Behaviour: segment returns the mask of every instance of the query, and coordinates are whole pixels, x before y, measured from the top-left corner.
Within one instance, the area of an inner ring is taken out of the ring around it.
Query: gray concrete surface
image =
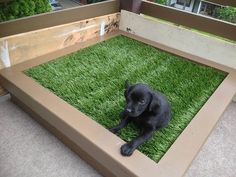
[[[236,103],[231,103],[228,107],[210,136],[198,155],[193,162],[187,173],[185,177],[236,177]]]
[[[99,177],[100,175],[91,167],[83,161],[74,153],[63,144],[59,140],[38,124],[25,113],[15,105],[7,98],[1,98],[0,105],[0,177]]]
[[[25,113],[10,101],[8,97],[1,97],[0,100],[0,177],[96,177],[100,176],[97,172],[83,161],[74,153],[70,150],[51,134],[38,124]],[[231,103],[222,118],[188,171],[185,177],[236,177],[236,107],[236,103]]]

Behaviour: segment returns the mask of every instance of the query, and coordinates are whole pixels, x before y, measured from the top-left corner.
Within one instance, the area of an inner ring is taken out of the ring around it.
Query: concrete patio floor
[[[64,145],[56,138],[32,119],[24,112],[10,101],[9,96],[0,97],[0,177],[66,177],[96,177],[100,176],[96,171],[82,160],[74,153]],[[236,121],[236,103],[231,103],[224,114],[221,119],[187,172],[185,177],[236,177]]]

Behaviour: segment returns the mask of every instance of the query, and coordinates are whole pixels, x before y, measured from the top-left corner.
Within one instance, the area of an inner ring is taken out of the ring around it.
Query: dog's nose
[[[132,111],[132,110],[128,108],[127,110],[126,108],[126,112],[131,113]]]

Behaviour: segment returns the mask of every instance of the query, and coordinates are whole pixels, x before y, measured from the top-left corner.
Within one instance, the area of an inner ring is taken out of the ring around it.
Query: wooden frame
[[[51,52],[71,46],[77,43],[79,43],[98,36],[103,35],[118,29],[119,23],[120,13],[115,13],[87,19],[65,24],[47,28],[32,31],[28,32],[23,35],[19,34],[17,35],[0,38],[0,47],[4,48],[4,44],[8,43],[7,44],[9,56],[10,64],[13,65],[20,63]],[[0,61],[0,69],[4,68],[4,63]],[[100,31],[103,30],[103,32]]]
[[[135,14],[131,12],[121,10],[121,17],[120,22],[119,29],[153,41],[160,43],[169,47],[190,53],[193,55],[227,66],[236,69],[236,60],[235,62],[236,54],[236,43],[231,43],[203,34],[199,32],[193,31],[191,29],[187,29],[180,26],[176,26],[175,24],[169,23],[144,16]],[[135,21],[135,23],[131,22]]]
[[[226,6],[232,6],[236,7],[236,1],[228,0],[206,0],[213,3],[220,4]],[[146,1],[155,2],[155,0],[154,0],[148,0]]]
[[[192,55],[134,35],[119,31],[120,32],[110,33],[105,36],[92,39],[87,41],[37,58],[5,69],[1,71],[1,76],[0,80],[3,85],[13,96],[13,100],[28,112],[35,118],[44,125],[70,147],[105,176],[156,176],[157,173],[160,176],[182,176],[189,165],[211,131],[222,113],[230,102],[234,95],[236,90],[236,72],[232,69]],[[227,77],[183,132],[176,141],[157,164],[138,151],[135,151],[132,157],[122,157],[119,152],[119,148],[124,142],[119,138],[86,116],[46,89],[41,86],[33,80],[22,73],[23,70],[40,64],[90,45],[120,34],[122,34],[156,47],[187,58],[191,60],[211,66],[229,73]],[[103,141],[108,139],[110,141]]]
[[[171,7],[156,4],[156,3],[149,2],[147,1],[143,1],[142,4],[141,9],[141,13],[147,15],[161,19],[181,25],[195,29],[213,34],[224,37],[225,38],[236,41],[236,25],[231,23],[226,22],[216,19],[208,17],[198,14],[196,14],[188,12]]]
[[[101,2],[99,3],[86,5],[68,9],[41,14],[9,21],[1,23],[0,24],[0,38],[27,32],[51,27],[68,23],[76,22],[82,20],[86,19],[93,18],[119,12],[119,1],[115,0],[108,0],[105,2]]]
[[[215,4],[220,4],[226,6],[231,6],[236,7],[236,1],[228,0],[207,0],[210,2],[217,3]]]
[[[0,38],[0,70],[5,67],[8,67],[20,63],[51,52],[62,49],[98,36],[106,34],[118,29],[120,17],[120,12],[111,14],[100,16],[94,18],[86,19],[78,21],[55,26],[36,30],[23,33],[24,34],[17,34],[10,36]],[[0,95],[4,95],[6,92],[0,87]]]
[[[121,17],[120,31],[110,32],[103,36],[93,36],[93,38],[69,45],[64,48],[42,53],[34,59],[0,70],[0,82],[6,90],[10,92],[12,96],[12,100],[53,133],[62,141],[105,176],[122,176],[126,177],[135,176],[158,176],[162,177],[166,176],[177,177],[182,176],[214,127],[220,116],[232,99],[236,91],[236,73],[233,60],[228,60],[232,63],[227,63],[223,60],[215,60],[214,56],[208,55],[202,56],[197,53],[193,54],[189,48],[179,50],[179,49],[154,37],[156,33],[152,33],[153,39],[146,36],[133,25],[129,27]],[[174,143],[158,163],[154,162],[138,151],[134,152],[133,156],[129,157],[122,157],[119,152],[119,148],[124,142],[97,123],[56,96],[22,73],[23,70],[46,62],[53,59],[70,53],[120,34],[130,37],[145,43],[188,59],[197,62],[219,69],[228,73],[227,77],[217,89]],[[209,30],[204,25],[200,25],[200,29],[235,40],[233,34],[235,34],[235,25],[224,23],[203,17],[187,17],[186,12],[171,9],[144,1],[141,1],[141,13],[176,22],[175,15],[182,14],[184,18],[183,23],[192,28],[191,18],[197,18],[197,23],[216,24],[208,26]],[[27,29],[20,28],[9,33],[1,31],[5,39],[33,33],[35,32],[30,30],[44,30],[45,27],[50,28],[55,25],[64,25],[64,23],[77,23],[78,19],[74,17],[70,20],[66,18],[59,19],[56,23],[51,25],[46,22],[41,25]],[[101,12],[91,13],[94,15],[107,15],[107,13],[117,13],[118,1],[112,0],[98,4],[105,7]],[[32,24],[31,20],[36,18],[47,20],[45,17],[49,17],[51,14],[46,14],[35,17],[18,20],[7,23],[0,24],[1,30],[7,27],[16,27],[19,23]],[[80,20],[89,18],[86,10],[99,6],[80,7],[86,12]],[[65,11],[60,13],[68,14],[80,13],[75,8],[70,11]],[[144,17],[136,15],[135,20],[142,19],[148,21]],[[169,11],[171,15],[164,15]],[[220,26],[219,30],[213,29]],[[111,11],[106,8],[112,7]],[[132,3],[130,9],[133,10]],[[223,32],[221,28],[226,28]],[[151,20],[148,24],[152,25]],[[138,2],[132,0],[126,1]],[[109,139],[109,142],[103,141]],[[23,32],[27,33],[19,34]]]
[[[143,0],[107,0],[107,1],[94,4],[90,4],[60,11],[52,12],[19,19],[6,22],[0,23],[0,38],[13,35],[35,30],[51,27],[58,25],[64,24],[95,17],[119,12],[120,8],[123,9],[138,13],[142,12],[141,13],[155,17],[169,21],[189,27],[194,28],[227,38],[231,40],[236,40],[235,37],[236,27],[232,24],[204,16],[198,15],[166,6],[161,5]],[[232,6],[236,7],[236,1],[230,0],[209,0],[209,1],[217,3],[224,5]],[[195,24],[192,22],[196,22]]]

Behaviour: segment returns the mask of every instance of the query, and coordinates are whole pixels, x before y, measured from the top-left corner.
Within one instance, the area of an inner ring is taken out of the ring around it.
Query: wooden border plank
[[[48,53],[68,47],[95,37],[109,33],[113,31],[118,30],[120,15],[120,13],[115,13],[111,14],[94,18],[84,20],[66,24],[38,30],[20,34],[2,38],[0,38],[0,44],[7,42],[9,55],[10,55],[10,62],[12,66],[16,64]],[[3,64],[0,60],[0,69],[4,68]],[[100,34],[101,32],[101,28],[103,28],[104,34]]]
[[[157,165],[158,173],[158,177],[180,177],[184,175],[193,160],[208,137],[215,126],[220,117],[223,113],[226,108],[233,98],[236,93],[236,70],[197,56],[184,52],[144,38],[125,32],[121,32],[121,34],[126,36],[157,48],[174,54],[185,58],[198,63],[213,67],[222,71],[229,73],[226,79],[221,84],[196,115],[162,158]],[[219,103],[219,100],[221,100],[224,102]],[[217,110],[214,109],[217,107]]]
[[[184,175],[193,160],[197,154],[200,150],[200,149],[207,139],[211,132],[214,128],[220,117],[231,101],[236,89],[236,77],[235,73],[230,73],[228,76],[204,105],[182,133],[180,136],[170,148],[166,154],[162,158],[158,165],[159,174],[163,174],[159,177],[179,177]]]
[[[110,38],[114,35],[109,33],[109,36],[99,37],[77,45],[36,58],[38,59],[31,60],[1,71],[0,81],[8,91],[12,94],[32,111],[49,124],[52,126],[45,126],[50,129],[52,127],[59,131],[59,137],[66,138],[63,142],[68,141],[75,144],[66,143],[76,152],[83,156],[85,155],[79,150],[84,151],[94,159],[87,158],[87,161],[99,170],[102,170],[102,174],[106,176],[120,176],[129,177],[134,176],[147,177],[145,176],[153,177],[157,175],[160,177],[181,177],[197,153],[226,107],[230,102],[236,91],[236,75],[235,71],[221,65],[210,62],[208,60],[199,58],[198,62],[211,65],[229,73],[228,77],[221,84],[187,127],[181,134],[175,142],[158,163],[154,162],[138,151],[136,150],[132,156],[127,158],[120,155],[120,147],[124,142],[118,137],[111,133],[103,127],[52,93],[47,89],[41,86],[36,82],[22,73],[23,70],[46,62],[80,49]],[[123,34],[150,45],[154,44],[154,47],[163,46],[150,40],[144,39],[134,35],[121,32],[113,34],[116,35]],[[189,56],[192,61],[191,55],[181,52],[177,54],[184,57]],[[167,51],[172,50],[167,47]],[[217,107],[217,112],[214,108]],[[103,141],[105,139],[110,141]]]
[[[236,1],[230,0],[206,0],[206,1],[218,4],[225,6],[229,6],[236,7]],[[155,2],[155,0],[154,0],[148,0],[146,1]]]
[[[98,163],[98,161],[93,157],[89,154],[80,148],[78,145],[59,130],[52,125],[47,122],[46,120],[41,117],[16,97],[13,95],[11,95],[11,101],[12,101],[22,109],[29,114],[32,118],[49,131],[53,134],[68,147],[73,151],[78,154],[79,154],[82,159],[87,162],[94,166],[95,169],[103,175],[106,176],[111,177],[115,176],[102,164]]]
[[[175,8],[162,5],[146,1],[143,1],[142,4],[141,9],[141,13],[147,15],[165,20],[181,25],[188,27],[206,32],[226,38],[232,40],[236,41],[236,24],[234,24],[216,19],[208,17],[201,15],[199,15],[181,10]]]
[[[224,5],[225,6],[229,6],[236,7],[236,1],[234,0],[208,0],[206,1],[212,2],[218,4]]]
[[[78,21],[105,15],[119,12],[119,1],[117,0],[106,0],[108,1],[92,4],[86,5],[68,9],[41,14],[33,16],[5,22],[1,23],[0,24],[0,38],[3,37],[17,34],[31,31],[50,27]]]
[[[62,133],[66,137],[74,142],[79,149],[81,149],[97,160],[95,165],[93,161],[88,161],[97,168],[97,163],[101,164],[109,170],[110,174],[117,176],[127,177],[136,176],[145,176],[146,173],[143,169],[143,164],[137,164],[137,166],[133,166],[133,162],[140,160],[145,163],[148,170],[154,172],[155,170],[156,163],[141,153],[136,151],[132,159],[121,156],[119,148],[124,142],[123,140],[111,133],[103,127],[70,105],[41,86],[33,80],[22,73],[22,71],[30,67],[52,60],[53,58],[61,56],[102,41],[120,34],[121,33],[115,33],[93,39],[83,43],[80,43],[75,46],[69,47],[66,49],[54,52],[23,63],[21,63],[10,68],[2,69],[0,77],[0,81],[8,91],[24,104],[26,105],[37,114]],[[107,172],[101,174],[105,175],[108,174]],[[109,139],[109,141],[104,141],[104,139]],[[45,102],[45,97],[48,100]],[[11,87],[13,83],[14,87]],[[37,95],[33,94],[37,92]],[[55,105],[52,107],[49,105]],[[46,105],[42,104],[46,103]]]
[[[153,41],[137,35],[131,34],[128,32],[121,31],[120,33],[123,35],[136,40],[144,43],[151,46],[155,47],[159,49],[173,54],[178,56],[183,57],[188,60],[193,61],[200,64],[212,67],[219,70],[224,72],[229,73],[236,71],[235,69],[229,67],[213,61],[191,54],[185,51],[182,51],[178,49],[174,48],[171,47],[155,41]]]
[[[236,69],[236,43],[231,43],[212,37],[199,33],[190,30],[182,27],[177,26],[171,23],[167,23],[160,21],[155,21],[151,19],[145,18],[145,16],[134,14],[134,13],[122,10],[121,13],[121,17],[119,29],[123,31],[126,31],[137,36],[145,38],[177,50],[178,50],[203,58],[205,58],[211,61]],[[135,21],[135,23],[132,22]]]

